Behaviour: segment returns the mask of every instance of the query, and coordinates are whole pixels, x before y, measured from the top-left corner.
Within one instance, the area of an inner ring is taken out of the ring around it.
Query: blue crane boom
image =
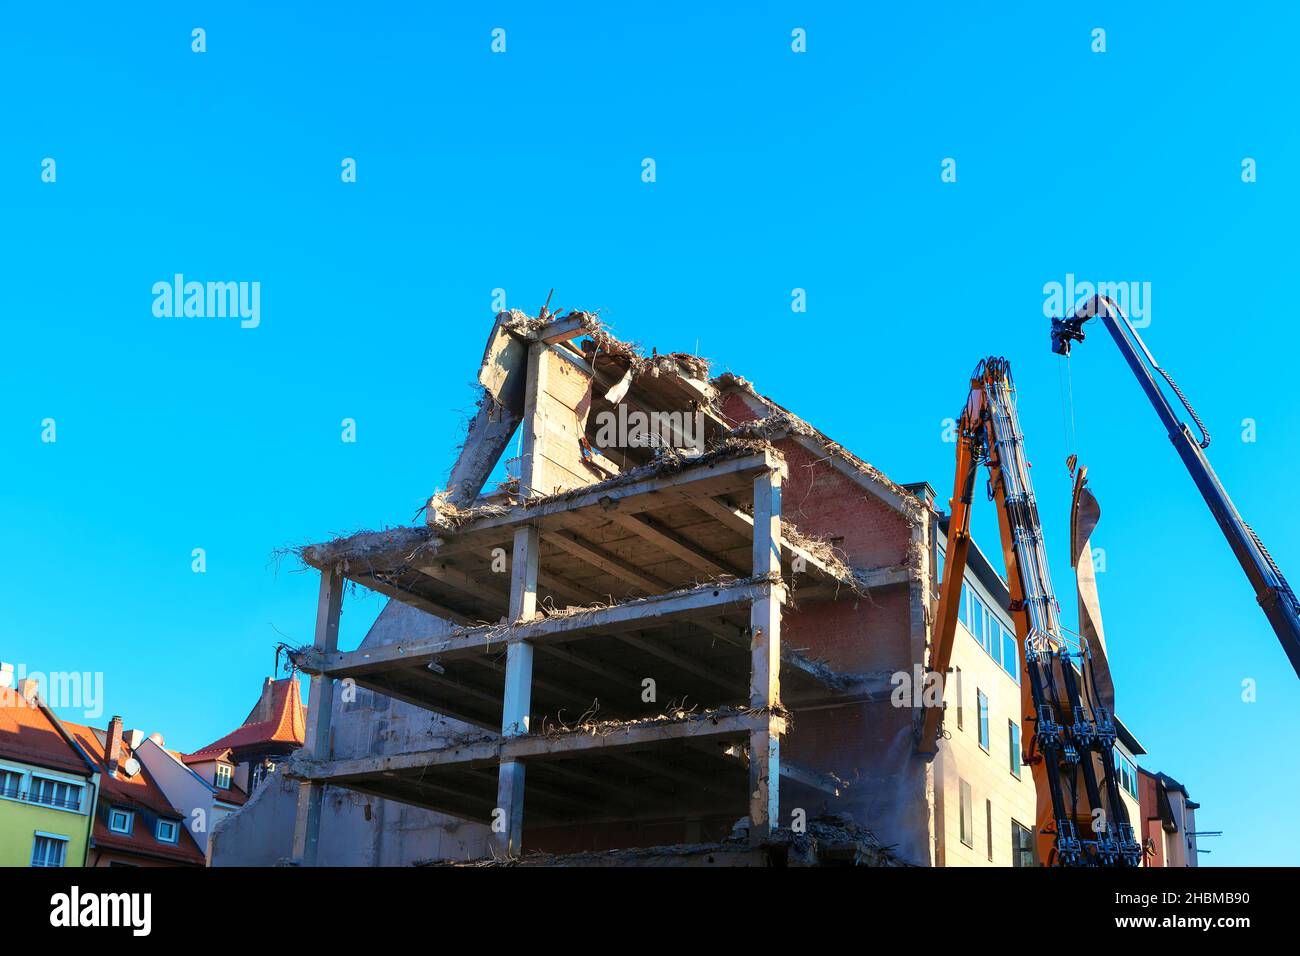
[[[1119,305],[1108,297],[1096,294],[1067,318],[1052,318],[1052,351],[1069,356],[1072,343],[1084,341],[1083,324],[1098,317],[1108,330],[1150,401],[1168,435],[1244,571],[1296,674],[1300,677],[1300,602],[1262,541],[1240,515],[1204,454],[1211,438],[1188,400],[1169,374],[1160,367]],[[1171,405],[1153,374],[1153,370],[1167,382],[1202,434],[1199,442]]]

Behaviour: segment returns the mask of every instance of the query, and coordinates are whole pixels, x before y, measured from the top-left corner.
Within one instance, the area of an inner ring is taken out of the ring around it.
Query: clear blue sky
[[[1300,516],[1288,492],[1300,422],[1293,367],[1295,232],[1300,164],[1295,118],[1297,9],[1286,5],[1096,4],[926,4],[913,12],[862,5],[755,3],[742,15],[708,2],[648,4],[416,4],[146,3],[123,7],[7,5],[0,23],[2,265],[0,658],[44,670],[103,671],[108,709],[188,750],[230,731],[251,707],[279,639],[310,640],[316,579],[271,562],[274,548],[409,520],[451,466],[497,287],[531,313],[554,286],[556,305],[597,310],[624,338],[713,357],[901,481],[928,480],[948,497],[953,446],[941,442],[942,420],[959,410],[972,366],[990,352],[1012,358],[1058,586],[1073,620],[1066,536],[1069,499],[1057,358],[1049,353],[1042,286],[1066,277],[1152,282],[1150,345],[1189,393],[1218,439],[1209,452],[1227,487],[1283,565],[1300,577]],[[1298,863],[1300,771],[1284,745],[1300,704],[1300,688],[1219,533],[1111,344],[1099,334],[1073,360],[1080,448],[1105,514],[1096,541],[1108,554],[1100,584],[1123,716],[1151,753],[1142,763],[1180,778],[1202,805],[1200,828],[1226,830],[1204,863]],[[261,282],[261,324],[154,318],[151,286],[180,272],[193,279]],[[344,645],[355,644],[380,607],[374,598],[346,605]],[[983,506],[975,533],[993,551],[995,516]],[[808,53],[790,52],[792,28],[807,28]],[[507,53],[489,52],[492,28],[507,29]],[[340,182],[342,158],[357,159],[358,183]],[[792,288],[807,289],[808,313],[790,312]],[[207,29],[207,53],[191,53],[191,28]],[[207,549],[207,574],[191,573],[192,548]],[[1107,53],[1090,52],[1092,28],[1107,29]],[[357,420],[357,444],[339,441],[344,417]],[[957,159],[958,182],[939,181],[944,157]],[[43,418],[57,420],[57,444],[40,442]],[[1258,160],[1258,183],[1240,181],[1246,156]],[[658,182],[641,182],[642,158],[656,159]],[[1241,419],[1257,420],[1258,441],[1241,442]],[[1241,702],[1242,679],[1257,680],[1258,702]],[[43,158],[57,160],[57,182],[40,182]]]

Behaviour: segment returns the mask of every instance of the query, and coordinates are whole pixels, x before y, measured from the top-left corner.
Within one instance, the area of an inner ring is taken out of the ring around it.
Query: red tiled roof
[[[3,687],[0,691],[0,755],[22,762],[90,777],[91,770],[77,752],[60,733],[43,707],[30,703],[11,689]]]
[[[170,844],[157,840],[154,829],[137,819],[130,834],[115,833],[107,827],[107,812],[97,814],[93,834],[96,847],[163,858],[176,862],[205,865],[205,856],[183,825],[184,813],[172,805],[142,763],[134,775],[128,776],[122,768],[133,753],[124,741],[117,773],[109,775],[104,741],[108,732],[65,722],[64,726],[100,770],[100,807],[115,806],[138,810],[143,809],[177,822],[179,831],[177,844]]]
[[[229,747],[222,748],[213,745],[191,754],[173,753],[181,762],[187,765],[216,761],[225,758],[229,760],[231,755]]]
[[[186,763],[216,759],[227,749],[238,751],[251,749],[273,743],[301,746],[305,740],[305,709],[302,704],[297,676],[271,682],[268,695],[265,689],[262,697],[241,726],[229,734],[184,758]]]
[[[152,832],[142,832],[149,829],[137,821],[134,826],[132,834],[126,835],[110,831],[102,818],[97,818],[94,830],[94,849],[112,851],[125,854],[138,854],[166,859],[178,863],[206,866],[206,857],[182,824],[178,824],[179,830],[177,844],[168,844],[157,840]]]
[[[232,782],[229,788],[223,790],[218,788],[215,796],[218,801],[237,806],[242,806],[249,800],[249,795],[236,784]]]

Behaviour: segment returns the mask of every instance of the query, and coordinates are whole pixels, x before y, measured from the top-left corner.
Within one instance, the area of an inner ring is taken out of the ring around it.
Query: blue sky
[[[275,548],[409,520],[451,467],[497,288],[530,313],[555,289],[554,305],[598,310],[620,336],[667,350],[695,351],[738,373],[900,481],[929,480],[947,499],[953,460],[941,424],[961,407],[972,366],[987,353],[1011,358],[1058,590],[1072,621],[1059,360],[1049,352],[1043,284],[1076,278],[1152,283],[1150,346],[1183,385],[1217,438],[1209,453],[1228,490],[1284,566],[1300,577],[1300,517],[1285,493],[1300,417],[1291,365],[1297,171],[1295,9],[1103,4],[928,4],[912,12],[859,5],[755,3],[741,14],[714,3],[596,4],[348,5],[319,2],[306,18],[287,3],[144,3],[121,9],[8,5],[0,16],[0,235],[4,346],[0,351],[0,488],[7,542],[0,552],[0,659],[47,671],[103,671],[107,710],[187,751],[225,734],[247,714],[279,640],[310,640],[316,580],[272,559]],[[1286,813],[1300,782],[1277,737],[1300,707],[1300,688],[1231,554],[1114,348],[1099,330],[1072,361],[1079,449],[1105,513],[1095,541],[1108,555],[1100,584],[1122,715],[1151,753],[1142,763],[1181,779],[1201,804],[1200,829],[1225,831],[1203,863],[1297,863],[1300,823]],[[261,282],[261,325],[153,316],[151,287],[173,277]],[[343,645],[354,645],[380,608],[375,598],[345,602]],[[996,519],[988,505],[975,515],[976,538],[995,551]],[[791,53],[792,28],[807,29],[808,53]],[[506,29],[507,53],[489,52],[492,28]],[[340,182],[342,158],[356,158],[358,182]],[[1258,161],[1258,183],[1241,182],[1242,158]],[[808,312],[790,312],[794,287],[807,289]],[[358,442],[340,441],[341,419],[356,419]],[[191,52],[192,28],[207,30],[207,53]],[[191,573],[194,547],[207,549],[207,573]],[[1093,27],[1107,30],[1107,52],[1091,53]],[[56,419],[57,443],[40,441],[42,419]],[[957,183],[940,182],[945,157],[957,160]],[[657,182],[641,182],[642,158],[656,159]],[[43,158],[56,159],[57,182],[41,182]],[[1240,700],[1244,678],[1258,682],[1257,702]],[[1241,441],[1244,418],[1256,420],[1257,442]]]

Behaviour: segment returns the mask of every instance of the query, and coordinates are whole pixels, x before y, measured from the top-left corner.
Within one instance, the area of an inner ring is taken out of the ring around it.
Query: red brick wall
[[[913,715],[909,708],[896,708],[887,701],[829,709],[794,711],[791,730],[782,743],[782,756],[807,767],[836,773],[851,783],[835,809],[849,811],[857,821],[872,828],[884,844],[897,844],[901,855],[914,862],[927,863],[930,855],[929,816],[931,808],[926,791],[926,764],[914,754]],[[792,438],[777,443],[789,467],[782,494],[783,520],[810,537],[831,539],[850,565],[864,569],[906,564],[912,541],[912,528],[902,514]],[[912,671],[913,659],[909,586],[903,584],[872,591],[869,597],[801,604],[796,590],[782,617],[782,644],[845,673]],[[722,401],[723,414],[735,423],[759,418],[741,394],[733,393]],[[792,803],[782,796],[782,822],[788,825]]]
[[[1157,783],[1156,779],[1139,770],[1139,792],[1140,820],[1136,822],[1136,828],[1145,849],[1149,838],[1154,848],[1154,855],[1144,855],[1144,865],[1155,867],[1166,867],[1168,863],[1164,855],[1164,833],[1158,810]]]

